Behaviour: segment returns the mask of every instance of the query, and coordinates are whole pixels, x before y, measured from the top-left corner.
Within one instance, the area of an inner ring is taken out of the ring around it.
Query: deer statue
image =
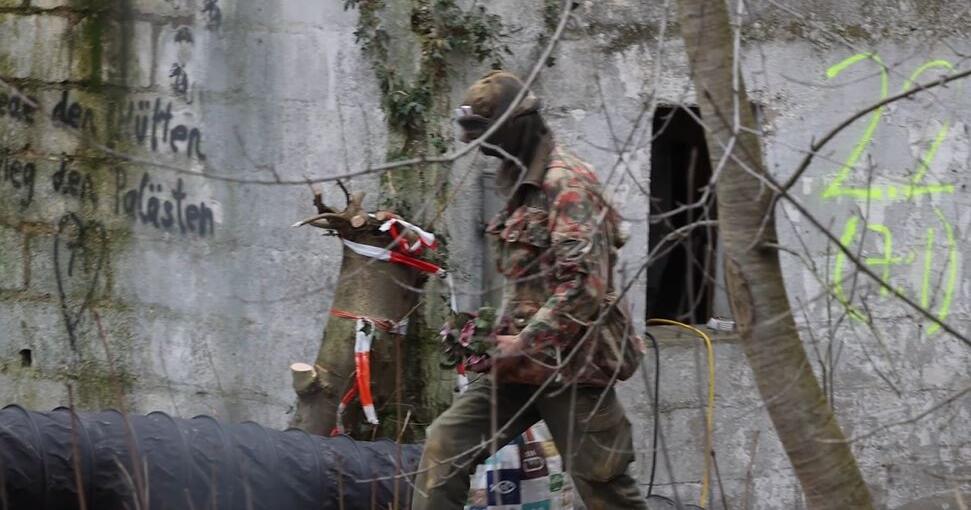
[[[354,438],[370,439],[378,435],[399,436],[401,432],[388,429],[380,431],[373,426],[378,424],[376,410],[405,394],[398,386],[403,384],[402,369],[405,349],[401,345],[409,316],[417,307],[420,289],[429,274],[444,275],[438,267],[415,256],[421,249],[434,246],[434,237],[385,210],[370,214],[362,210],[363,193],[346,193],[347,205],[343,211],[337,211],[323,203],[320,192],[314,189],[314,201],[318,214],[293,226],[309,225],[327,230],[341,239],[344,245],[334,302],[315,363],[293,363],[290,368],[297,399],[296,411],[290,425],[319,436],[345,431]],[[356,396],[362,405],[350,405]]]

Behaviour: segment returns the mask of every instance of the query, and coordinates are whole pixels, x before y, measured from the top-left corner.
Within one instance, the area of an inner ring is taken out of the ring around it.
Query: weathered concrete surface
[[[338,242],[313,232],[289,230],[288,224],[312,211],[308,186],[241,185],[180,173],[176,169],[233,179],[298,179],[341,172],[382,158],[384,132],[371,73],[354,42],[355,14],[324,2],[306,2],[298,12],[280,4],[163,1],[78,3],[51,11],[22,7],[0,14],[2,41],[0,76],[40,103],[31,117],[0,116],[0,141],[7,156],[0,191],[0,238],[2,245],[0,312],[3,400],[42,409],[66,403],[66,383],[75,385],[75,401],[89,408],[119,406],[94,314],[101,316],[111,357],[130,410],[166,409],[181,415],[209,412],[228,419],[251,419],[279,427],[292,403],[285,367],[294,360],[312,359],[321,334],[340,252]],[[68,214],[75,213],[84,231],[83,249],[70,249],[79,232]],[[375,192],[375,180],[364,178],[350,181],[352,189]],[[335,185],[324,186],[326,201],[340,205],[344,199]],[[17,352],[31,349],[33,365],[21,368]],[[132,157],[132,163],[109,160],[112,150]],[[26,165],[33,169],[29,181],[16,169]]]
[[[88,408],[122,406],[134,411],[163,410],[185,416],[202,413],[281,426],[293,401],[286,370],[289,361],[312,359],[324,324],[340,252],[336,240],[286,226],[310,210],[307,186],[247,185],[180,173],[178,169],[237,179],[299,179],[358,169],[385,156],[386,132],[374,76],[353,37],[357,16],[335,1],[250,2],[219,0],[58,1],[0,2],[0,76],[39,104],[35,112],[9,106],[0,109],[0,381],[0,400],[42,409],[68,403],[68,383],[76,404]],[[794,192],[841,238],[852,214],[866,214],[871,225],[846,238],[869,262],[911,297],[943,315],[961,332],[969,326],[968,232],[969,95],[956,84],[920,99],[890,106],[845,186],[866,186],[869,163],[877,172],[866,201],[852,195],[823,197],[867,125],[861,120],[830,144]],[[780,177],[793,170],[811,140],[881,95],[879,69],[864,60],[827,80],[826,69],[855,54],[872,51],[889,64],[888,91],[894,94],[923,63],[941,60],[966,69],[970,18],[962,2],[820,2],[786,9],[757,1],[745,23],[744,70],[753,97],[763,107],[769,162]],[[585,3],[536,87],[559,139],[597,166],[630,223],[631,240],[624,256],[624,280],[634,279],[645,255],[647,202],[638,189],[650,181],[650,114],[644,119],[616,169],[617,154],[648,99],[666,105],[694,101],[677,27],[658,6],[617,0]],[[805,255],[820,277],[794,256],[782,255],[789,290],[814,366],[832,391],[837,415],[851,438],[916,415],[968,385],[969,348],[939,332],[861,278],[843,292],[879,318],[874,335],[827,293],[838,264],[833,246],[785,205],[779,221],[782,244]],[[745,493],[752,509],[801,508],[801,492],[759,401],[743,354],[730,338],[716,341],[717,393],[715,447],[725,492],[732,508],[741,508]],[[890,508],[964,486],[971,475],[971,408],[967,396],[913,424],[901,424],[853,444],[877,500]],[[704,354],[698,341],[683,338],[661,340],[661,426],[669,457],[660,456],[657,492],[697,502],[703,463]],[[463,306],[477,306],[489,274],[479,229],[493,203],[478,172],[493,165],[479,156],[458,162],[451,182],[458,190],[441,228],[451,241],[450,254]],[[525,74],[538,53],[536,41],[544,29],[540,5],[505,0],[488,3],[510,25],[510,68]],[[638,470],[646,485],[652,432],[650,397],[640,376],[620,388],[637,431]],[[454,69],[452,102],[485,68],[462,64]],[[952,185],[905,199],[906,185]],[[352,189],[375,191],[376,179],[355,178]],[[631,290],[637,310],[643,310],[643,278]],[[324,186],[329,203],[344,200],[334,185]],[[914,182],[920,158],[928,159],[924,180]],[[931,80],[946,65],[937,63],[919,81]],[[924,157],[945,126],[933,157]]]

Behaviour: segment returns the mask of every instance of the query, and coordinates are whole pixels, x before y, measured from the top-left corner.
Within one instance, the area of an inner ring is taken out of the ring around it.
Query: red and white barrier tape
[[[345,246],[359,255],[370,258],[408,266],[423,272],[434,274],[440,277],[447,277],[447,272],[440,267],[432,263],[395,251],[376,246],[361,244],[345,239],[341,239]]]
[[[343,414],[355,396],[359,397],[367,421],[375,425],[379,423],[373,401],[370,383],[370,351],[375,328],[394,334],[404,335],[407,329],[407,319],[397,322],[384,319],[375,319],[332,308],[331,316],[356,320],[355,359],[355,374],[356,384],[346,392],[338,405],[336,426],[332,434],[340,434],[344,432],[342,421]],[[457,312],[457,303],[453,276],[438,265],[411,256],[405,253],[376,246],[362,244],[342,238],[342,242],[348,249],[361,256],[403,265],[444,278],[449,292],[449,304],[453,313]],[[399,218],[391,218],[383,223],[378,229],[384,232],[388,232],[398,246],[411,253],[419,253],[423,248],[437,249],[437,242],[435,235]],[[461,394],[467,389],[469,382],[465,375],[464,361],[457,366],[457,389]],[[415,233],[419,240],[409,246],[404,242],[398,225]]]
[[[343,415],[355,397],[359,398],[365,417],[370,424],[375,425],[379,424],[371,390],[370,371],[370,353],[376,329],[380,329],[389,333],[402,335],[406,333],[408,319],[396,322],[385,319],[373,319],[337,309],[331,309],[331,316],[355,320],[355,370],[354,374],[355,382],[342,397],[337,408],[336,424],[330,435],[339,435],[345,432],[343,425]]]
[[[359,399],[368,422],[373,425],[379,424],[372,398],[370,379],[370,352],[375,328],[374,324],[366,319],[362,318],[357,320],[356,325],[355,356],[356,379]]]
[[[329,314],[334,317],[355,320],[364,319],[371,322],[378,329],[391,334],[400,335],[406,335],[409,322],[408,318],[406,317],[398,321],[355,314],[343,310],[332,308]]]
[[[399,218],[391,218],[383,223],[379,228],[380,231],[389,233],[396,243],[410,253],[419,253],[422,249],[427,248],[434,250],[438,247],[435,235],[426,231],[419,227],[411,223]],[[399,225],[405,229],[414,232],[419,239],[414,243],[409,246],[402,237]]]
[[[335,436],[343,434],[345,431],[342,421],[343,415],[346,409],[357,394],[357,385],[352,385],[344,395],[338,405],[335,428],[331,432],[331,436]]]

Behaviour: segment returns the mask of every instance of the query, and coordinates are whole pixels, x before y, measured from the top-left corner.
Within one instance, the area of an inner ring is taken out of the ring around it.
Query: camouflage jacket
[[[623,244],[618,228],[619,219],[614,209],[604,199],[597,178],[589,165],[547,141],[547,158],[537,157],[524,176],[513,185],[505,184],[510,197],[506,207],[488,224],[487,231],[497,255],[498,270],[506,278],[497,334],[518,334],[525,345],[525,355],[517,360],[513,369],[503,371],[499,380],[538,385],[554,374],[556,384],[574,383],[603,387],[632,376],[645,351],[643,342],[634,332],[625,302],[617,298],[612,275],[619,247]],[[496,182],[503,187],[501,170]]]

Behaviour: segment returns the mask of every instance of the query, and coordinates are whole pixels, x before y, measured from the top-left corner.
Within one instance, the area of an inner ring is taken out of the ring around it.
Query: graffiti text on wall
[[[15,158],[10,155],[9,150],[5,148],[0,151],[0,189],[5,195],[9,191],[21,210],[27,208],[33,200],[35,187],[36,167],[34,163]]]
[[[154,182],[148,172],[143,174],[138,184],[129,188],[126,175],[120,168],[116,173],[115,214],[123,213],[133,220],[162,230],[177,231],[182,234],[196,233],[200,236],[212,235],[215,226],[213,210],[203,202],[197,204],[187,203],[182,178],[177,178],[174,185],[168,191],[161,182]]]
[[[119,117],[99,124],[98,112],[73,96],[70,90],[64,90],[50,110],[50,118],[59,125],[92,137],[113,132],[153,151],[163,151],[203,160],[202,134],[199,128],[173,122],[172,102],[156,98],[152,100],[130,100]],[[213,236],[215,228],[215,215],[211,204],[201,201],[191,202],[190,192],[181,178],[164,183],[147,172],[139,173],[137,180],[130,182],[127,172],[117,167],[114,171],[114,214],[126,216],[136,223],[186,235]],[[0,147],[0,203],[14,204],[20,211],[29,208],[38,198],[61,197],[74,200],[76,204],[97,209],[99,204],[99,189],[93,176],[97,172],[75,168],[72,156],[65,154],[54,164],[19,154],[6,147]],[[0,117],[6,116],[27,124],[34,124],[36,111],[43,108],[35,98],[5,93],[0,95]],[[49,193],[38,193],[38,189],[48,185]],[[101,192],[111,192],[105,185]]]
[[[115,215],[128,217],[134,222],[161,230],[187,235],[193,234],[201,237],[212,236],[215,230],[215,216],[212,203],[201,201],[192,201],[190,191],[181,177],[168,181],[163,181],[148,172],[139,173],[137,179],[129,183],[129,174],[121,168],[114,168],[113,204],[107,204]],[[0,201],[10,200],[22,210],[34,203],[36,183],[45,183],[49,192],[40,196],[47,197],[60,197],[75,200],[78,205],[85,205],[97,208],[101,199],[91,171],[75,169],[73,161],[66,157],[54,165],[39,165],[12,156],[7,148],[0,148]],[[39,174],[41,169],[44,173],[43,178]]]
[[[21,97],[16,94],[10,94],[0,91],[0,118],[7,117],[29,124],[33,124],[35,109],[33,105],[37,104],[36,98],[31,97],[27,102]]]
[[[91,304],[96,292],[100,274],[105,264],[108,248],[107,231],[101,223],[94,221],[84,221],[74,213],[67,213],[58,222],[53,251],[54,269],[61,309],[72,350],[77,351],[77,340],[78,328],[86,310]]]
[[[173,154],[184,154],[187,158],[206,159],[202,146],[202,133],[199,128],[173,122],[172,101],[164,101],[160,97],[153,100],[141,99],[132,99],[126,104],[122,114],[115,119],[109,119],[107,123],[121,136],[121,141],[131,142],[155,152],[167,150]],[[71,98],[70,91],[64,90],[60,99],[51,112],[51,118],[59,123],[92,136],[98,135],[96,114],[94,110]]]
[[[914,206],[913,199],[922,196],[954,193],[955,188],[953,184],[927,182],[927,174],[950,130],[952,124],[946,120],[935,134],[930,144],[918,158],[909,181],[905,184],[889,183],[869,183],[863,186],[846,184],[861,158],[873,141],[873,137],[885,113],[885,107],[880,107],[871,114],[864,130],[834,177],[823,190],[822,199],[846,197],[863,202],[875,201]],[[953,227],[936,205],[932,210],[939,224],[925,227],[924,249],[920,256],[922,264],[917,302],[923,307],[932,311],[942,320],[948,316],[956,285],[959,256]],[[866,222],[865,229],[877,234],[881,252],[879,256],[863,258],[864,263],[877,269],[886,283],[893,277],[895,268],[914,265],[918,259],[916,252],[903,255],[895,253],[893,231],[888,225]],[[826,77],[832,80],[854,65],[865,63],[875,64],[879,72],[880,82],[879,100],[889,96],[889,74],[886,66],[876,53],[860,53],[845,59],[826,70]],[[832,276],[834,292],[853,318],[866,322],[867,316],[851,303],[846,291],[844,277],[848,260],[843,252],[838,252]],[[904,82],[902,91],[910,90],[925,73],[935,70],[953,71],[955,66],[944,60],[932,60],[917,67]],[[841,242],[847,248],[862,239],[861,219],[851,215],[844,224]],[[941,254],[934,248],[941,232],[946,252]],[[941,329],[937,323],[931,323],[926,332],[931,334]],[[884,286],[880,291],[880,296],[886,296],[891,292]],[[932,277],[936,270],[941,272],[941,277],[935,281]],[[940,265],[943,259],[943,270]]]
[[[217,0],[204,0],[204,4],[201,11],[206,17],[206,28],[210,30],[216,30],[221,26],[222,20],[222,13]]]

